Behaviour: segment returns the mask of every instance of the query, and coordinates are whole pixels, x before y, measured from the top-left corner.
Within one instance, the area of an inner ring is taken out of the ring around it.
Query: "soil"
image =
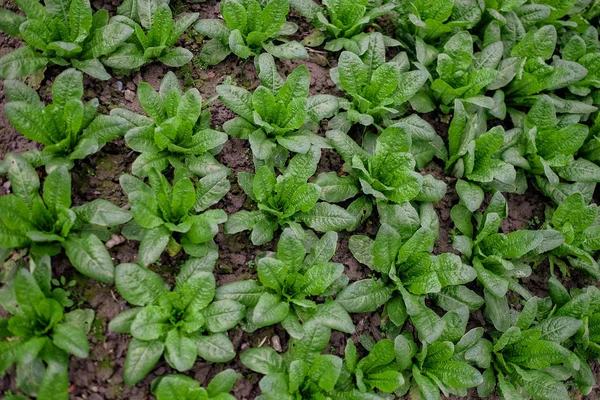
[[[53,258],[53,267],[56,273],[78,282],[72,290],[75,303],[82,308],[93,308],[96,312],[96,319],[90,332],[91,352],[88,359],[72,358],[70,364],[70,400],[141,400],[153,398],[149,393],[150,383],[155,377],[168,373],[177,373],[162,360],[142,382],[131,388],[124,385],[122,376],[129,336],[108,332],[108,322],[128,306],[112,286],[88,279],[75,271],[63,255]],[[135,156],[121,139],[105,146],[100,152],[77,163],[73,171],[73,201],[76,206],[100,197],[121,206],[127,205],[127,198],[119,186],[118,179],[121,174],[130,171]],[[140,113],[144,113],[135,95],[138,84],[143,81],[158,89],[162,76],[171,68],[151,64],[132,75],[103,82],[85,77],[85,99],[99,98],[101,112],[106,113],[115,108],[121,107]],[[215,95],[215,88],[229,75],[241,86],[254,89],[259,83],[251,62],[229,57],[221,64],[203,69],[192,61],[188,66],[173,70],[186,88],[196,87],[206,100]],[[241,279],[257,279],[251,262],[260,251],[274,250],[275,241],[260,247],[252,246],[247,234],[225,235],[221,231],[215,239],[220,254],[215,271],[218,285]],[[252,400],[259,394],[258,382],[261,376],[245,368],[237,358],[225,364],[206,363],[198,359],[193,369],[184,373],[205,385],[216,373],[231,367],[242,374],[232,393],[238,400]],[[530,189],[523,195],[507,195],[511,216],[501,225],[504,231],[509,232],[528,225],[542,223],[547,199]],[[328,69],[335,66],[337,55],[318,51],[309,51],[310,57],[307,61],[277,61],[281,72],[287,74],[298,65],[305,64],[311,73],[311,93],[340,95],[329,75]],[[444,175],[443,164],[434,161],[423,171],[444,180],[449,188],[446,195],[435,207],[440,219],[440,234],[433,253],[452,252],[450,208],[459,201],[454,187],[456,179]],[[249,347],[277,343],[284,352],[287,345],[287,335],[279,325],[247,334],[239,328],[228,332],[238,354]],[[0,90],[0,159],[10,152],[22,152],[40,147],[12,129],[4,113],[5,95]],[[231,137],[217,158],[232,170],[234,178],[241,171],[254,171],[248,142]],[[356,261],[348,251],[348,240],[352,234],[342,232],[334,261],[344,264],[351,282],[370,276],[370,270]],[[380,312],[352,315],[357,331],[351,336],[355,341],[364,336],[380,339],[385,335]],[[250,205],[240,187],[234,181],[231,191],[215,206],[231,214]],[[151,267],[170,283],[187,256],[180,254],[175,257],[162,256],[161,262]],[[214,0],[203,3],[171,4],[177,12],[192,11],[199,12],[202,18],[214,18],[219,16],[218,3]],[[115,264],[136,261],[138,242],[126,241],[110,249]],[[535,295],[544,296],[549,275],[547,267],[542,266],[525,282]],[[342,172],[343,160],[333,150],[323,150],[318,170]],[[217,129],[234,115],[218,100],[210,105],[213,126]],[[202,37],[190,29],[180,43],[198,56],[202,43]],[[60,69],[49,67],[39,88],[41,97],[49,102],[51,84]],[[424,116],[443,138],[447,138],[447,117],[430,114]],[[328,349],[341,356],[348,336],[334,331]],[[19,40],[0,34],[0,56],[22,45]],[[299,40],[310,32],[311,26],[302,18],[292,13],[290,19],[301,27],[295,38]],[[0,380],[0,393],[16,389],[13,372]],[[93,8],[105,8],[113,13],[119,0],[94,0]],[[372,218],[361,227],[361,233],[374,235],[378,223]],[[582,286],[590,281],[578,273],[570,277],[571,285]],[[5,194],[8,186],[6,180],[0,176],[0,194]],[[589,398],[600,398],[596,388]],[[477,396],[471,391],[468,398]]]

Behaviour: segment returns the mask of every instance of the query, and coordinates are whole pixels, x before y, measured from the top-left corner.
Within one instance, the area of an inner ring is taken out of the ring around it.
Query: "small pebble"
[[[122,91],[124,86],[122,81],[117,81],[117,87],[119,91]]]
[[[279,336],[277,335],[273,335],[271,338],[270,343],[271,341],[271,346],[278,352],[282,352],[283,350],[281,345]]]
[[[124,96],[127,101],[132,102],[135,100],[135,93],[132,91],[128,89],[124,91]]]

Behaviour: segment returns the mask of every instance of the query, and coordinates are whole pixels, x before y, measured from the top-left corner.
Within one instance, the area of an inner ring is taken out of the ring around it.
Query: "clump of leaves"
[[[283,166],[289,155],[288,151],[299,153],[307,153],[313,146],[328,147],[324,140],[313,132],[318,126],[310,126],[310,122],[317,125],[322,119],[332,117],[339,107],[339,98],[331,95],[321,95],[309,96],[310,76],[308,69],[303,65],[296,67],[284,81],[277,70],[273,57],[269,54],[261,54],[256,65],[261,85],[251,93],[241,87],[228,83],[220,84],[216,89],[220,100],[239,116],[223,124],[224,131],[234,137],[249,140],[256,166],[267,164]]]
[[[477,108],[473,113],[472,107],[465,107],[462,101],[456,100],[454,104],[454,114],[448,132],[448,144],[449,157],[446,163],[446,170],[459,179],[466,178],[470,181],[475,182],[488,189],[493,189],[508,192],[524,193],[527,188],[527,182],[523,167],[527,166],[527,162],[512,146],[520,141],[522,131],[517,128],[506,131],[499,125],[487,130],[487,121],[485,111],[481,108]]]
[[[31,262],[30,268],[20,268],[17,272],[11,290],[5,290],[1,299],[3,309],[11,313],[12,317],[0,319],[0,343],[1,351],[0,376],[3,376],[12,365],[16,363],[16,385],[24,392],[41,400],[67,400],[69,396],[69,356],[73,355],[79,358],[88,358],[90,348],[87,336],[95,315],[91,309],[66,312],[61,304],[54,297],[50,284],[51,276],[50,257],[44,257],[37,263]]]
[[[83,102],[83,74],[75,69],[68,69],[57,76],[52,86],[52,103],[45,106],[34,89],[17,80],[7,80],[4,84],[5,93],[8,101],[4,107],[7,118],[18,131],[29,139],[44,145],[43,151],[31,150],[20,155],[37,167],[43,165],[50,171],[60,165],[72,168],[74,160],[81,159],[100,150],[106,143],[123,135],[130,126],[129,122],[114,113],[110,115],[97,115],[98,99]],[[5,161],[2,169],[9,167]]]
[[[159,275],[137,264],[121,264],[117,266],[115,280],[117,290],[125,300],[136,307],[124,311],[110,322],[109,328],[112,332],[132,334],[133,338],[129,344],[124,369],[124,381],[126,385],[133,386],[144,378],[153,368],[164,353],[167,363],[173,368],[181,372],[192,368],[198,356],[210,362],[227,362],[235,357],[235,350],[225,331],[234,327],[244,316],[246,311],[244,305],[232,300],[213,301],[215,292],[215,279],[212,272],[218,256],[215,250],[201,259],[192,259],[183,266],[176,278],[176,285],[171,291]]]
[[[455,345],[452,341],[442,340],[431,343],[423,343],[419,351],[418,347],[411,337],[406,333],[396,337],[393,348],[399,370],[405,371],[405,379],[411,383],[405,386],[404,391],[411,389],[418,392],[419,396],[423,398],[440,398],[440,392],[446,397],[452,394],[460,396],[467,396],[467,389],[476,387],[483,382],[482,374],[471,364],[476,360],[460,358],[465,350],[465,344],[471,337],[473,331],[468,331]]]
[[[383,36],[379,33],[371,33],[369,37],[369,42],[366,50],[362,56],[349,51],[342,51],[338,61],[338,66],[330,70],[331,78],[346,94],[349,99],[348,103],[341,102],[341,107],[348,111],[343,115],[350,121],[359,123],[366,126],[379,122],[384,116],[401,114],[405,111],[404,103],[410,100],[421,89],[428,77],[427,71],[409,71],[410,65],[405,53],[401,53],[391,61],[386,62],[385,49]]]
[[[431,309],[425,306],[423,295],[440,293],[443,288],[463,285],[475,279],[476,275],[472,267],[464,264],[457,255],[446,253],[437,256],[429,254],[438,236],[439,222],[431,203],[425,203],[417,210],[407,202],[400,205],[390,205],[380,204],[378,210],[382,224],[374,240],[364,235],[351,236],[348,248],[357,260],[382,275],[382,280],[367,279],[355,282],[343,290],[336,299],[348,312],[370,312],[387,303],[387,311],[390,319],[396,326],[402,326],[409,317],[424,342],[433,343],[444,333],[446,322]]]
[[[111,233],[105,228],[127,223],[131,218],[131,214],[106,200],[96,199],[81,206],[71,207],[71,176],[65,167],[56,168],[46,177],[43,187],[43,196],[40,196],[40,181],[35,169],[22,158],[14,153],[6,156],[9,162],[8,175],[13,193],[0,197],[0,248],[15,249],[28,248],[33,256],[56,255],[63,249],[74,267],[84,275],[100,281],[110,283],[114,277],[114,266],[110,256],[103,242],[109,239]]]
[[[461,253],[465,259],[470,260],[477,273],[477,279],[492,296],[499,298],[504,298],[509,289],[528,299],[531,295],[518,283],[518,279],[529,276],[532,268],[523,259],[526,255],[534,258],[559,246],[564,242],[564,236],[559,232],[551,229],[537,230],[518,230],[505,234],[499,232],[502,221],[509,215],[506,200],[499,191],[494,194],[484,212],[476,212],[482,204],[484,197],[483,190],[475,184],[459,180],[456,187],[460,198],[460,204],[454,206],[451,211],[451,217],[459,233],[453,239],[453,247]]]
[[[415,171],[415,167],[421,168],[432,160],[435,153],[442,158],[446,157],[443,142],[430,125],[419,117],[414,115],[403,119],[388,127],[378,136],[371,134],[364,135],[361,148],[349,135],[340,130],[328,131],[326,135],[332,145],[345,161],[344,169],[349,172],[349,176],[339,176],[334,172],[319,173],[314,183],[321,187],[321,200],[334,203],[345,201],[362,192],[363,196],[355,200],[347,209],[357,217],[355,228],[363,220],[369,217],[374,203],[382,202],[403,203],[409,201],[426,201],[435,202],[441,200],[446,191],[446,184],[429,174],[423,176]]]
[[[204,44],[199,58],[201,62],[210,65],[215,65],[219,63],[232,53],[241,58],[246,59],[251,56],[258,56],[263,50],[280,59],[307,59],[308,55],[305,48],[297,42],[284,40],[283,36],[295,34],[297,25],[285,21],[289,10],[289,4],[287,0],[268,0],[260,2],[255,0],[226,0],[219,3],[220,9],[224,22],[216,19],[201,19],[193,26],[198,32],[213,39]],[[276,46],[275,41],[284,42]]]
[[[558,265],[565,277],[569,275],[567,263],[573,267],[584,271],[596,279],[600,279],[600,267],[594,256],[600,249],[600,226],[598,206],[594,204],[588,205],[580,193],[575,193],[566,198],[556,209],[548,219],[550,223],[544,224],[550,229],[554,229],[562,234],[564,241],[549,253],[549,259],[552,275],[554,275],[554,266]]]
[[[306,233],[286,227],[279,240],[276,253],[272,255],[265,255],[257,260],[257,269],[260,285],[254,280],[246,280],[229,283],[218,288],[216,298],[236,300],[248,307],[246,330],[252,331],[258,328],[280,323],[293,338],[302,339],[306,334],[300,322],[313,318],[325,326],[347,333],[354,332],[354,325],[348,314],[338,303],[332,302],[318,304],[309,297],[335,294],[349,280],[344,274],[344,265],[330,262],[337,248],[337,233],[329,232],[305,247],[303,239],[307,239]]]
[[[137,259],[141,265],[148,265],[158,260],[166,248],[172,257],[183,248],[186,253],[198,257],[203,256],[215,244],[212,240],[218,232],[218,225],[227,221],[227,215],[222,209],[206,210],[211,206],[217,203],[231,188],[225,171],[215,172],[200,179],[195,187],[186,170],[181,168],[175,170],[172,185],[155,167],[149,171],[149,185],[126,173],[120,177],[120,183],[129,198],[133,220],[124,227],[123,233],[127,238],[141,241]]]
[[[311,0],[294,0],[290,2],[294,9],[313,22],[316,29],[304,40],[305,44],[312,47],[320,46],[326,39],[325,50],[336,51],[343,49],[354,52],[360,55],[364,48],[361,43],[367,36],[363,32],[367,26],[374,25],[375,20],[380,16],[388,14],[394,7],[393,3],[382,4],[382,1],[369,2],[365,0],[355,1],[346,0],[342,1],[323,1],[323,7]],[[384,36],[384,42],[386,46],[396,46],[401,44],[389,36]]]
[[[229,393],[233,388],[237,379],[242,375],[231,369],[226,369],[215,375],[208,384],[206,388],[201,387],[199,382],[184,375],[164,375],[154,379],[151,384],[151,392],[159,400],[170,400],[176,398],[190,399],[223,400],[237,400]]]
[[[128,0],[118,8],[119,15],[112,19],[129,26],[135,30],[135,34],[130,37],[126,43],[122,44],[110,55],[103,60],[104,64],[115,70],[130,71],[156,60],[170,67],[180,67],[186,64],[194,57],[189,50],[182,47],[175,47],[175,44],[183,33],[198,19],[199,13],[187,13],[175,20],[168,4],[164,3],[159,5],[151,12],[139,10],[145,7],[152,7],[156,2],[141,2],[137,0]]]
[[[494,325],[499,332],[491,332],[493,340],[478,357],[484,357],[491,360],[491,366],[487,368],[483,374],[483,381],[478,388],[478,394],[482,397],[488,397],[496,387],[503,398],[524,398],[521,392],[534,399],[560,399],[568,397],[567,384],[563,382],[574,376],[578,382],[584,383],[580,376],[589,374],[589,367],[582,367],[586,363],[562,344],[578,331],[582,324],[576,318],[562,314],[550,316],[536,323],[537,314],[544,309],[539,306],[541,299],[533,297],[524,304],[521,313],[509,309],[507,298],[503,297],[487,305],[486,313],[494,320]],[[473,354],[474,346],[464,352],[464,358],[469,357],[469,353]],[[481,329],[469,342],[483,334]],[[559,369],[562,374],[552,374]]]
[[[555,102],[550,96],[542,96],[535,103],[524,118],[519,117],[513,122],[523,130],[522,139],[510,149],[515,165],[519,165],[535,176],[536,182],[540,189],[559,204],[566,197],[575,192],[580,192],[590,199],[596,183],[600,181],[600,166],[585,158],[588,153],[582,153],[583,157],[578,157],[578,153],[590,135],[589,127],[579,122],[581,118],[581,114],[565,114],[557,115]]]
[[[93,14],[89,2],[85,0],[67,0],[43,5],[36,0],[24,0],[18,2],[19,8],[24,12],[25,17],[4,9],[0,14],[0,29],[12,36],[21,38],[29,45],[13,51],[0,58],[0,79],[9,79],[23,77],[37,73],[47,65],[72,66],[97,79],[106,80],[111,77],[102,64],[100,58],[112,53],[134,33],[133,29],[127,25],[112,21],[110,24],[108,10],[100,10]]]
[[[209,102],[203,102],[197,89],[193,88],[183,93],[174,72],[168,72],[163,79],[158,93],[148,83],[142,82],[138,85],[137,96],[148,117],[121,110],[124,116],[134,125],[124,136],[129,147],[141,153],[133,163],[132,173],[140,177],[146,177],[151,168],[156,168],[160,171],[165,170],[170,164],[174,167],[185,167],[199,176],[203,176],[215,171],[226,169],[214,159],[213,155],[219,152],[222,144],[226,142],[227,137],[225,133],[210,129],[210,110],[202,110]]]
[[[338,231],[347,229],[354,224],[355,218],[347,211],[339,206],[323,202],[318,202],[321,190],[319,186],[313,183],[307,183],[308,179],[315,173],[320,156],[320,149],[314,149],[305,154],[298,154],[291,158],[288,165],[283,174],[276,176],[275,172],[268,166],[259,167],[254,174],[242,172],[238,173],[238,182],[248,197],[258,204],[258,210],[249,211],[243,210],[230,215],[224,226],[225,233],[233,234],[248,230],[252,232],[251,237],[253,245],[260,245],[271,241],[276,230],[280,227],[301,223],[318,232]]]

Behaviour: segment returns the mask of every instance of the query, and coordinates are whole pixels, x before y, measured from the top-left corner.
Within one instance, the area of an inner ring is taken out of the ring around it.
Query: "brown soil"
[[[70,400],[139,400],[150,399],[149,389],[152,379],[166,373],[176,373],[162,359],[150,375],[135,387],[125,387],[122,377],[124,362],[129,339],[126,335],[110,333],[107,328],[109,321],[128,307],[113,287],[85,278],[71,268],[66,258],[58,256],[53,261],[54,271],[78,282],[73,291],[76,304],[96,310],[96,320],[89,335],[92,347],[90,358],[81,360],[73,357],[70,364]],[[75,206],[97,198],[107,199],[122,207],[128,201],[118,183],[119,175],[130,171],[135,156],[120,139],[104,147],[99,153],[77,163],[73,171],[73,198]],[[136,112],[143,112],[135,95],[137,84],[145,80],[157,89],[161,78],[170,68],[152,64],[129,76],[102,82],[85,78],[85,97],[99,99],[102,113],[121,106]],[[180,69],[173,69],[186,87],[197,87],[205,100],[215,95],[215,87],[229,75],[242,86],[252,88],[259,85],[252,63],[230,57],[219,65],[202,69],[193,63]],[[257,277],[249,264],[260,251],[274,250],[274,241],[259,248],[251,244],[247,234],[225,235],[221,232],[215,237],[221,253],[215,271],[218,284]],[[259,395],[258,382],[261,376],[248,370],[237,359],[225,364],[214,364],[198,360],[193,369],[185,373],[204,385],[217,373],[228,367],[243,373],[232,393],[238,400],[250,400]],[[340,94],[329,76],[328,69],[336,65],[336,55],[311,50],[309,60],[302,62],[278,62],[282,72],[288,73],[299,64],[305,64],[311,72],[311,93]],[[435,161],[424,170],[445,181],[448,186],[448,194],[435,206],[440,218],[440,235],[433,253],[454,251],[450,245],[453,226],[449,210],[458,200],[454,187],[455,178],[443,176],[443,166]],[[526,226],[535,216],[542,222],[546,200],[532,190],[521,196],[508,195],[510,218],[501,226],[506,232]],[[279,325],[248,334],[237,329],[228,333],[238,353],[250,347],[279,341],[285,351],[287,344],[287,335]],[[230,138],[217,158],[231,169],[235,178],[240,171],[253,171],[253,166],[247,141]],[[39,146],[17,133],[8,122],[1,105],[0,116],[0,159],[9,152],[23,152]],[[349,233],[341,233],[334,261],[346,265],[346,273],[352,281],[366,278],[372,272],[353,258],[348,249]],[[352,315],[357,328],[353,340],[365,334],[379,340],[382,336],[380,312]],[[231,214],[250,205],[240,187],[235,182],[229,194],[216,206]],[[151,267],[170,283],[186,258],[181,254],[173,258],[163,255],[160,266]],[[202,19],[219,16],[218,6],[215,0],[202,3],[172,4],[177,11],[199,11]],[[126,242],[109,250],[115,263],[135,262],[138,242]],[[342,171],[343,161],[334,151],[324,149],[318,171]],[[218,128],[234,115],[219,102],[215,101],[210,106],[214,126]],[[201,48],[201,37],[191,29],[181,42],[197,56]],[[331,336],[330,351],[341,356],[348,336],[335,331]],[[50,67],[40,87],[41,96],[49,101],[51,83],[60,70]],[[20,46],[20,41],[0,33],[0,56]],[[540,291],[533,294],[544,296],[547,270],[526,281]],[[447,124],[432,115],[425,115],[443,138],[447,137]],[[311,30],[311,26],[296,14],[291,19],[301,27],[295,39],[300,39]],[[11,372],[0,381],[0,393],[15,389],[14,374]],[[94,0],[91,5],[114,11],[119,1]],[[375,234],[378,223],[372,218],[361,229],[361,233]],[[4,194],[4,178],[0,177],[0,194]],[[5,104],[5,95],[0,90],[0,103]],[[574,275],[572,280],[584,279]]]

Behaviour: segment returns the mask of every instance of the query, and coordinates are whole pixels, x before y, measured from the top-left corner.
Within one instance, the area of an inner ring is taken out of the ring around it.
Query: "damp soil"
[[[72,291],[76,307],[95,309],[96,319],[89,334],[91,351],[88,359],[72,358],[70,364],[70,400],[138,400],[153,399],[149,392],[150,382],[156,377],[169,373],[177,373],[162,358],[151,373],[134,387],[126,387],[122,378],[127,347],[130,339],[127,335],[108,332],[108,321],[129,307],[112,286],[89,279],[77,273],[63,255],[52,259],[55,273],[77,281]],[[157,89],[166,71],[173,70],[186,88],[197,87],[205,100],[214,96],[216,86],[229,76],[240,85],[249,89],[260,85],[251,62],[229,57],[221,64],[203,69],[193,61],[180,69],[171,69],[164,66],[150,65],[128,76],[115,78],[102,82],[86,77],[84,83],[84,99],[99,98],[100,112],[106,113],[115,108],[125,108],[138,113],[144,113],[135,95],[138,83],[145,81]],[[97,154],[77,162],[73,171],[73,202],[75,206],[101,197],[123,207],[127,207],[127,198],[117,182],[122,173],[130,172],[135,157],[122,138],[107,145]],[[259,252],[275,249],[275,241],[260,247],[252,246],[247,234],[225,235],[220,231],[215,240],[219,248],[219,257],[215,271],[218,286],[236,280],[257,278],[252,261]],[[237,173],[254,171],[248,142],[231,137],[217,158],[233,172],[232,190],[214,207],[223,209],[229,214],[252,206],[235,180]],[[233,368],[242,374],[231,393],[239,400],[253,400],[259,395],[259,375],[245,368],[237,358],[221,365],[197,360],[192,370],[184,373],[206,385],[214,375],[227,368]],[[305,64],[311,73],[311,93],[340,95],[329,75],[329,69],[335,66],[337,54],[309,50],[310,59],[303,61],[278,61],[279,70],[286,75],[298,65]],[[522,195],[506,195],[511,213],[501,228],[506,232],[543,222],[546,199],[531,189]],[[458,202],[454,178],[445,176],[443,164],[434,161],[422,171],[445,181],[448,188],[446,196],[434,205],[440,221],[440,234],[433,253],[454,252],[451,246],[452,223],[449,209]],[[287,349],[287,335],[279,325],[247,334],[238,328],[228,332],[238,354],[251,346],[270,345],[280,351]],[[5,96],[0,87],[0,160],[9,152],[23,152],[40,147],[18,133],[9,123],[4,112]],[[385,337],[387,321],[377,312],[351,315],[357,330],[351,337],[356,341],[369,337],[377,340]],[[334,261],[345,265],[347,274],[351,281],[367,278],[372,272],[353,258],[348,249],[349,233],[341,232]],[[175,257],[162,256],[160,263],[150,267],[171,284],[186,256],[181,254]],[[194,11],[200,13],[200,18],[215,18],[220,15],[216,0],[203,3],[173,3],[176,12]],[[136,261],[138,242],[125,241],[109,249],[115,264]],[[546,284],[549,274],[547,266],[541,265],[524,283],[534,295],[546,296]],[[343,160],[333,151],[324,148],[318,170],[342,172]],[[209,105],[215,130],[234,115],[218,100]],[[43,100],[49,102],[51,84],[61,69],[49,67],[42,81],[36,85]],[[446,140],[449,116],[431,113],[423,116]],[[197,56],[202,46],[203,37],[190,30],[179,43],[189,49]],[[333,331],[328,351],[341,357],[348,335]],[[20,41],[0,33],[0,56],[21,46]],[[292,12],[289,19],[300,26],[294,39],[300,40],[310,32],[312,26]],[[13,370],[0,380],[0,394],[10,390],[17,392]],[[114,13],[119,0],[91,0],[95,9],[104,8]],[[372,235],[377,232],[376,215],[363,224],[359,233]],[[568,280],[567,285],[580,287],[591,282],[584,276],[574,273]],[[0,176],[0,196],[10,191],[10,183]],[[475,324],[485,325],[482,315],[474,315]],[[2,6],[15,10],[14,4],[2,1]],[[589,398],[600,398],[596,388]],[[475,392],[471,390],[467,398],[477,398]],[[595,375],[600,376],[599,367],[594,365]]]

